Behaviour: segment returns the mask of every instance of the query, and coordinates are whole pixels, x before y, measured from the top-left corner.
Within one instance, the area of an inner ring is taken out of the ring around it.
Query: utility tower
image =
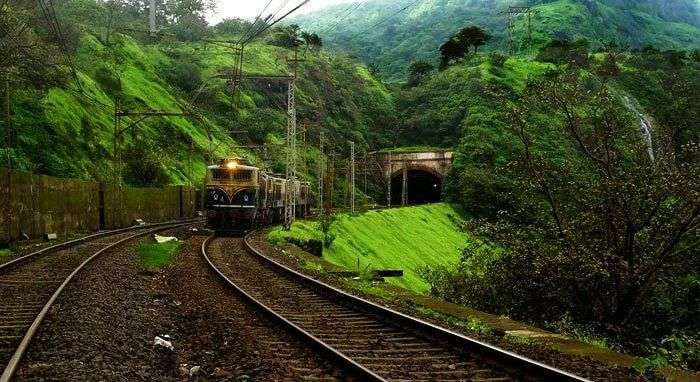
[[[528,29],[527,42],[528,47],[532,47],[532,15],[538,13],[538,11],[532,9],[528,6],[510,6],[505,10],[498,13],[506,16],[508,39],[508,51],[511,55],[515,53],[514,34],[515,24],[515,20],[518,15],[525,14],[527,18]]]
[[[350,210],[351,214],[355,214],[355,143],[352,141],[350,141],[350,200]]]
[[[318,206],[321,211],[323,210],[324,175],[324,131],[320,131],[319,142],[319,149],[320,153],[319,157],[318,184]]]
[[[150,0],[149,7],[149,32],[151,37],[155,37],[155,36],[157,32],[156,27],[156,0]]]
[[[294,50],[294,58],[288,60],[293,69],[293,74],[288,84],[288,101],[287,106],[288,112],[287,136],[286,141],[287,145],[286,164],[287,191],[285,194],[284,230],[289,230],[296,216],[295,207],[297,196],[295,184],[296,184],[296,118],[295,95],[295,83],[298,73],[298,63],[302,61],[298,57],[298,50]],[[292,192],[289,191],[291,187]]]

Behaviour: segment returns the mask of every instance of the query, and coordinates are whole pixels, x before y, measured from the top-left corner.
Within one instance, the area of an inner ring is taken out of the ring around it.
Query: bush
[[[501,68],[503,67],[505,63],[508,59],[508,57],[500,53],[496,52],[492,52],[489,57],[490,57],[490,60],[494,67]]]

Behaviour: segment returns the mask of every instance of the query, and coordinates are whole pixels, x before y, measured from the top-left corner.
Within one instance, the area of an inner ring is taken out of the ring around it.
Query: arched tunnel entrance
[[[442,187],[442,179],[434,174],[424,170],[410,169],[406,172],[407,198],[406,204],[418,204],[440,202]],[[392,205],[402,205],[402,199],[403,172],[399,172],[391,179],[391,201]]]

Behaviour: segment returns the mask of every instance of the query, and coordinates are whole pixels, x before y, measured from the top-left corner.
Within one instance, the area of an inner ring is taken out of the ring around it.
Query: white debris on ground
[[[154,340],[154,346],[159,346],[167,349],[173,352],[174,348],[171,341],[166,340],[166,339],[159,336],[156,336]],[[165,336],[163,337],[168,337],[169,339],[169,336]]]
[[[189,371],[189,375],[191,378],[198,375],[201,371],[201,367],[199,366],[193,366]]]
[[[158,243],[160,244],[169,242],[174,241],[176,242],[179,241],[176,237],[170,236],[162,236],[155,234],[154,235],[154,240]]]

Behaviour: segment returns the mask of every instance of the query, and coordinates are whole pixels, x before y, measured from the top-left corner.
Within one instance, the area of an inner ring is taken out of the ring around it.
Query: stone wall
[[[119,228],[132,225],[135,219],[142,219],[147,222],[157,222],[196,216],[196,193],[194,189],[181,186],[168,186],[161,188],[135,188],[101,184],[97,182],[68,179],[63,179],[0,168],[0,243],[8,243],[25,237],[38,238],[48,233],[56,233],[62,237],[73,233]]]

